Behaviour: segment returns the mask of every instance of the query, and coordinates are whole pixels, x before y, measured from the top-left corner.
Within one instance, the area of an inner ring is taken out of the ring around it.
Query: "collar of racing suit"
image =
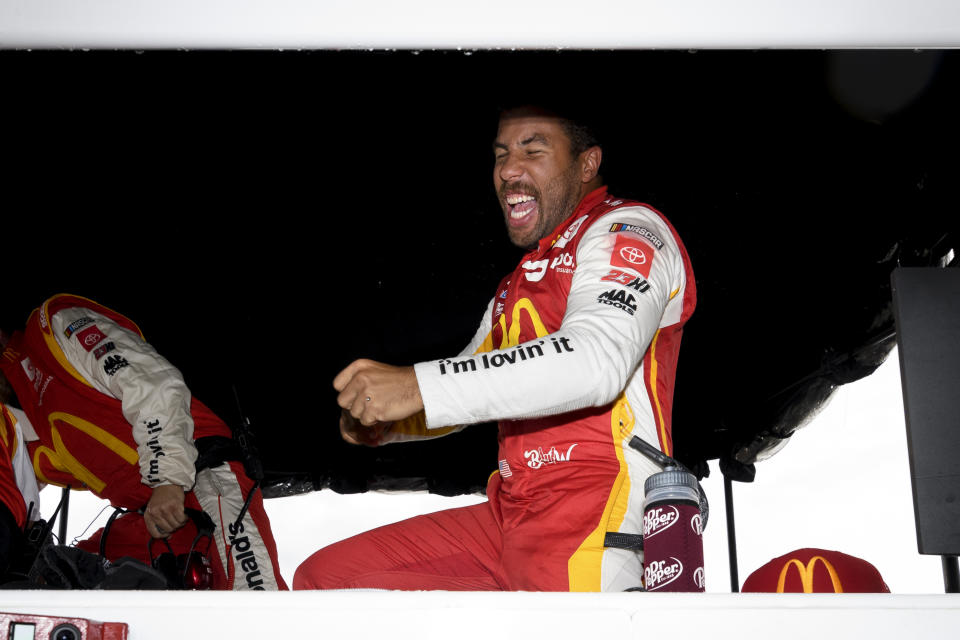
[[[607,187],[604,185],[588,193],[580,202],[570,216],[557,225],[555,229],[541,239],[535,251],[538,253],[549,249],[572,222],[578,216],[590,211],[607,196]]]

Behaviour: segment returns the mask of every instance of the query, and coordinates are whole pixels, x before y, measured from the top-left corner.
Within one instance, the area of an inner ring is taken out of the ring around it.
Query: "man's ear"
[[[582,183],[587,183],[595,179],[598,175],[602,157],[602,151],[600,146],[594,146],[587,149],[580,154],[581,174]]]

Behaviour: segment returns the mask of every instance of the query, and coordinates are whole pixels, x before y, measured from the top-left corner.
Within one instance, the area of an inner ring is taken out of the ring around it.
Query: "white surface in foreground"
[[[960,6],[953,0],[742,0],[719,2],[712,0],[598,0],[588,5],[567,0],[491,0],[471,3],[442,0],[350,0],[163,0],[6,0],[0,4],[0,47],[147,48],[578,48],[873,47],[942,47],[960,45]]]
[[[270,593],[98,592],[62,592],[51,598],[49,593],[13,591],[3,609],[10,612],[79,617],[129,624],[131,640],[157,640],[211,638],[276,639],[285,638],[362,638],[398,640],[521,638],[643,640],[683,635],[708,637],[712,640],[843,638],[897,639],[907,632],[922,630],[920,637],[952,638],[960,624],[960,598],[954,596],[745,594],[663,594],[615,593],[611,594],[347,591]]]
[[[918,555],[917,550],[897,354],[895,350],[873,376],[840,388],[828,406],[781,451],[772,458],[759,464],[755,483],[734,483],[734,499],[741,584],[753,570],[775,557],[801,547],[818,547],[840,551],[866,559],[877,567],[894,594],[944,593],[940,557]],[[449,498],[423,493],[376,493],[342,495],[328,490],[265,501],[279,549],[282,574],[289,583],[298,564],[319,548],[348,536],[415,515],[485,501],[480,495]],[[707,592],[730,592],[722,474],[712,460],[710,477],[703,482],[712,507],[705,539]],[[72,492],[68,542],[80,534],[105,503],[86,493]],[[59,489],[47,488],[42,495],[42,513],[49,517],[59,497]],[[90,531],[104,523],[109,513],[103,513]]]

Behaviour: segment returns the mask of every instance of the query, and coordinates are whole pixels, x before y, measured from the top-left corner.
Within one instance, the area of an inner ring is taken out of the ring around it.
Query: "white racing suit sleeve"
[[[69,363],[97,390],[121,400],[123,415],[132,426],[133,437],[138,446],[139,464],[142,482],[151,487],[166,484],[176,484],[189,491],[194,483],[197,452],[193,444],[193,420],[190,412],[191,396],[179,370],[156,352],[153,347],[136,334],[104,316],[86,308],[72,307],[57,312],[50,320],[53,332]]]
[[[383,444],[436,438],[460,431],[467,425],[463,424],[447,424],[431,426],[426,421],[424,412],[420,412],[408,418],[394,423],[381,437],[379,444]],[[495,300],[491,299],[486,308],[479,327],[474,336],[465,348],[460,352],[460,356],[469,356],[478,352],[489,335],[491,327],[491,314]]]
[[[603,406],[611,402],[623,391],[642,359],[656,331],[664,321],[665,310],[686,281],[682,255],[669,228],[656,213],[642,207],[626,207],[610,211],[588,228],[576,251],[576,266],[561,327],[555,332],[498,353],[508,354],[514,350],[538,356],[523,359],[513,356],[510,366],[491,367],[489,359],[498,351],[459,359],[454,367],[449,359],[415,364],[428,425],[467,424],[496,420],[532,418],[563,413],[590,406]],[[609,221],[650,229],[663,243],[652,254],[649,276],[638,281],[627,271],[635,286],[610,281],[611,259],[619,234],[609,232]],[[615,294],[622,304],[609,304]]]
[[[11,448],[13,452],[11,461],[17,486],[28,509],[28,520],[37,520],[40,516],[40,506],[39,489],[34,470],[26,444],[28,436],[33,434],[33,439],[36,439],[33,429],[23,412],[12,407],[7,407],[15,419],[14,430],[15,445]]]

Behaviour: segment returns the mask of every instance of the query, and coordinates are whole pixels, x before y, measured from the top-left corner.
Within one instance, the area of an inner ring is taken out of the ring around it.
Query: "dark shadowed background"
[[[239,421],[238,405],[251,420],[275,491],[329,487],[342,492],[388,487],[426,488],[444,494],[478,491],[496,465],[496,427],[484,424],[438,441],[365,450],[340,442],[332,377],[356,356],[404,364],[457,353],[472,335],[496,284],[522,254],[508,243],[492,187],[492,143],[499,104],[558,98],[593,122],[604,144],[603,174],[614,195],[646,201],[669,216],[691,252],[700,298],[681,351],[674,414],[675,449],[680,459],[702,470],[715,457],[735,479],[750,480],[754,462],[770,454],[837,385],[870,373],[893,345],[889,274],[894,265],[944,265],[957,240],[960,55],[955,51],[397,51],[389,52],[1,51],[3,297],[0,320],[6,329],[22,325],[30,310],[55,292],[82,294],[132,317],[159,351],[181,368],[194,393],[229,421]]]

